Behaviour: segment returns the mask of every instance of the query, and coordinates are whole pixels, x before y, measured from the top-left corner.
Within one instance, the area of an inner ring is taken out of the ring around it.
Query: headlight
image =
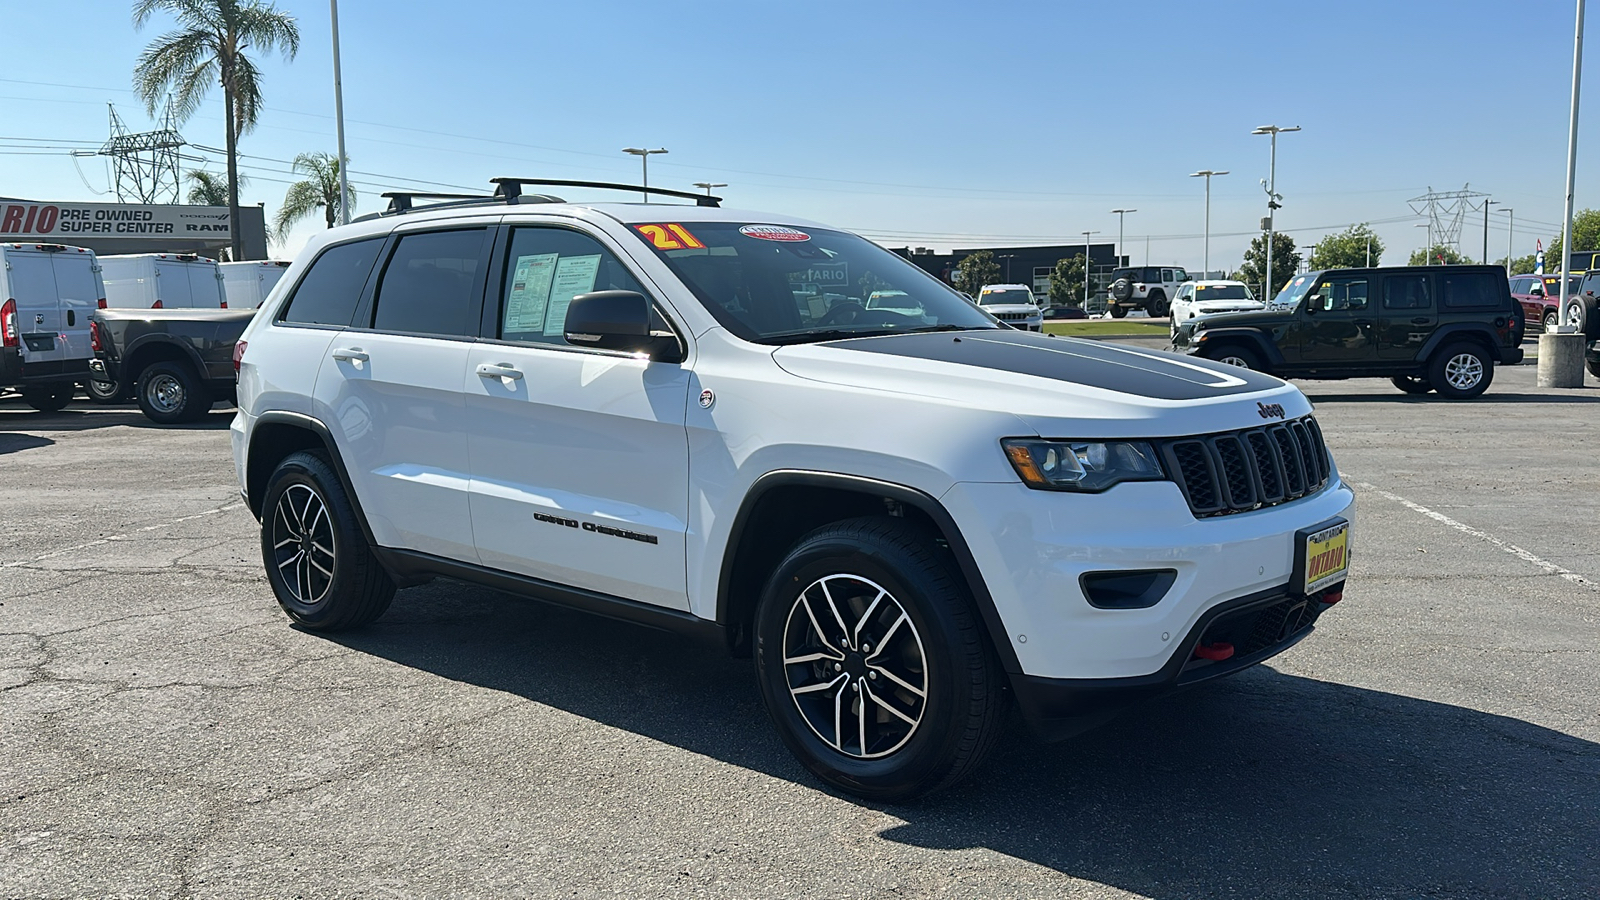
[[[1029,487],[1044,490],[1099,492],[1125,481],[1158,481],[1166,479],[1153,447],[1147,443],[1116,441],[1075,441],[1014,438],[1001,440],[1004,451],[1019,476]]]

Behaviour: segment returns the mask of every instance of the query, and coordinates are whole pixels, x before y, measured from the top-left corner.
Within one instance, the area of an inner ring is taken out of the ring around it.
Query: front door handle
[[[1412,324],[1417,325],[1425,325],[1429,324],[1431,320],[1426,317],[1414,317],[1411,321]]]
[[[359,348],[343,348],[332,351],[332,358],[336,360],[356,362],[366,362],[370,359],[369,354]]]
[[[493,378],[504,378],[516,380],[521,380],[524,376],[522,371],[507,363],[494,364],[486,363],[476,366],[476,372],[480,377]]]

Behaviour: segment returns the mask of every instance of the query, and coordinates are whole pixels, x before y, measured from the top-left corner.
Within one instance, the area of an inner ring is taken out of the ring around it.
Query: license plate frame
[[[1308,596],[1333,586],[1345,580],[1348,574],[1350,522],[1340,516],[1311,527],[1297,531],[1295,535],[1295,561],[1291,585],[1302,595]]]

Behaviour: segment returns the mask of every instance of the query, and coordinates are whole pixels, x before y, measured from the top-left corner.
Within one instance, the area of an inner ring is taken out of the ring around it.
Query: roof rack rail
[[[653,194],[694,200],[698,206],[720,208],[720,202],[722,198],[705,194],[617,183],[547,179],[499,177],[490,180],[496,185],[495,196],[504,198],[507,203],[519,202],[522,185],[561,186],[609,189],[643,193],[647,196]]]
[[[467,201],[472,200],[485,201],[497,199],[491,195],[402,191],[382,193],[381,197],[390,201],[387,212],[394,213],[406,212],[414,207],[414,199],[429,199],[459,201]]]

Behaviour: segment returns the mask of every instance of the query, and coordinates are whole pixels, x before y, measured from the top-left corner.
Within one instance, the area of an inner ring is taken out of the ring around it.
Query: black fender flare
[[[1418,363],[1425,363],[1439,347],[1452,340],[1465,339],[1486,345],[1495,363],[1504,362],[1500,336],[1486,324],[1478,322],[1452,324],[1441,327],[1427,340],[1419,351],[1417,357]]]
[[[1002,668],[1010,675],[1022,674],[1021,666],[977,563],[954,518],[936,498],[918,489],[867,477],[806,470],[773,470],[759,477],[748,489],[731,526],[720,563],[715,620],[718,625],[731,630],[732,605],[731,586],[736,548],[740,545],[748,519],[763,495],[776,488],[795,486],[826,487],[889,498],[926,514],[944,538],[970,591]]]
[[[263,426],[287,426],[309,432],[317,437],[326,453],[356,514],[358,522],[369,545],[375,548],[379,546],[370,528],[359,498],[353,487],[349,474],[335,443],[330,429],[320,420],[310,415],[282,410],[265,412],[256,418],[251,428],[249,441],[245,451],[246,485],[252,456]],[[252,513],[259,520],[262,514],[261,505],[263,497],[251,496],[246,489],[245,500]]]
[[[1207,336],[1207,342],[1198,345],[1200,354],[1215,341],[1233,340],[1243,342],[1260,354],[1269,365],[1276,366],[1284,364],[1285,360],[1276,343],[1270,340],[1258,329],[1245,327],[1205,329],[1203,333]]]
[[[208,368],[198,351],[188,342],[163,333],[151,333],[137,338],[119,355],[120,371],[118,380],[123,390],[131,392],[140,373],[130,362],[145,348],[155,345],[165,345],[178,348],[185,359],[191,364],[202,381],[209,382],[210,378]]]

